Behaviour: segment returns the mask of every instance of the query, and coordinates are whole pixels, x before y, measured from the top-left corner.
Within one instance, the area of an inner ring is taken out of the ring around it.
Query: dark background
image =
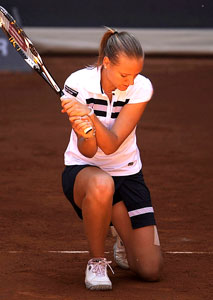
[[[26,1],[28,0],[1,0],[0,5],[7,9],[18,21],[17,13],[21,18],[22,26],[49,26],[82,27],[97,27],[105,25],[115,27],[163,28],[213,28],[213,0],[163,0],[159,1],[155,0],[110,0],[106,1],[96,0],[82,0],[78,1],[62,0],[58,1],[50,0]]]

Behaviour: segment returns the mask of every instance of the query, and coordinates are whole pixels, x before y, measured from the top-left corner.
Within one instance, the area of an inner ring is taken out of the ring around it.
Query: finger
[[[67,110],[68,110],[68,109],[73,107],[73,103],[71,102],[67,103],[62,103],[62,107]]]
[[[61,102],[62,107],[67,107],[65,108],[71,107],[76,104],[77,101],[74,99],[70,99],[72,98],[64,100]]]
[[[62,103],[67,103],[75,99],[72,97],[67,96],[63,95],[60,99]]]
[[[90,125],[88,126],[92,126],[93,125],[92,122],[88,121],[90,120],[85,119],[82,117],[76,117],[78,118],[74,117],[71,117],[74,122],[76,122],[76,124],[81,124],[86,126]]]
[[[65,107],[65,110],[69,117],[78,116],[79,119],[80,115],[77,110],[74,109],[74,107],[68,107],[70,108]]]
[[[77,120],[81,120],[81,117],[77,116],[69,116],[69,120],[73,121],[72,122]]]
[[[91,119],[87,116],[89,115],[84,115],[81,117],[83,118],[81,119],[86,121],[87,120],[89,122],[91,122]]]
[[[92,123],[87,121],[88,120],[84,121],[81,119],[83,118],[79,119],[70,118],[70,120],[72,124],[73,129],[79,132],[86,133],[92,130],[93,128]]]

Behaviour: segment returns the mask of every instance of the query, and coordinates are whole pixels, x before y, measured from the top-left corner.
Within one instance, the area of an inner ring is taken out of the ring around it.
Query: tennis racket
[[[62,89],[58,85],[44,64],[41,57],[31,41],[27,36],[22,28],[18,25],[16,21],[7,11],[7,10],[0,6],[0,26],[8,37],[10,43],[21,56],[29,66],[37,72],[48,84],[60,97],[64,96]],[[87,133],[92,130],[92,127],[89,127],[83,131]],[[76,96],[78,93],[72,89],[72,96]]]

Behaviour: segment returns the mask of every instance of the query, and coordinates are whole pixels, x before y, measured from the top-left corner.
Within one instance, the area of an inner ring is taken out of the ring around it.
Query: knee
[[[157,267],[149,268],[140,270],[138,274],[141,279],[149,282],[155,282],[160,280],[161,268],[159,266],[155,266]]]
[[[105,174],[101,176],[99,175],[93,177],[92,183],[88,192],[88,193],[93,201],[100,202],[100,204],[104,204],[104,203],[109,201],[110,199],[112,202],[112,198],[114,193],[114,182],[112,178],[112,177],[107,174]]]
[[[151,263],[144,263],[138,264],[136,270],[135,270],[138,276],[143,280],[151,282],[159,281],[160,279],[163,263],[161,258],[160,260],[149,262]]]

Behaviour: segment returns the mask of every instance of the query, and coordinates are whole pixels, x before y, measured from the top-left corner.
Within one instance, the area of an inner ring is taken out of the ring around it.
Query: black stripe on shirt
[[[118,101],[113,103],[113,107],[120,107],[120,111],[124,105],[128,103],[130,99],[126,99],[125,101]],[[116,119],[118,117],[119,113],[120,112],[112,112],[111,114],[111,118],[114,119]]]
[[[86,99],[86,103],[91,107],[92,107],[96,116],[105,117],[107,116],[107,104],[108,106],[107,100],[91,98],[87,98],[89,99]],[[100,109],[101,109],[101,105],[103,108],[103,110],[101,110],[95,109],[97,108],[96,105],[100,107]]]
[[[88,99],[86,99],[87,104],[95,104],[107,106],[107,100],[100,99],[90,98]]]
[[[94,112],[96,116],[106,117],[107,113],[106,110],[107,104],[108,106],[107,100],[91,98],[87,99],[86,98],[86,103],[91,106],[93,106]],[[122,108],[124,105],[128,103],[130,99],[126,99],[125,101],[116,101],[113,103],[113,107],[118,107]],[[119,113],[120,112],[112,112],[111,114],[111,118],[114,119],[118,117]],[[97,110],[95,109],[95,105],[99,105],[103,106],[103,111],[101,110]]]
[[[111,113],[111,117],[112,119],[116,119],[118,117],[119,113],[120,112],[114,112],[116,113]]]
[[[122,107],[129,102],[130,99],[126,99],[125,101],[117,101],[113,103],[113,107],[118,107],[118,106]]]
[[[106,111],[104,111],[94,110],[95,115],[98,116],[102,117],[106,117],[107,114]]]

